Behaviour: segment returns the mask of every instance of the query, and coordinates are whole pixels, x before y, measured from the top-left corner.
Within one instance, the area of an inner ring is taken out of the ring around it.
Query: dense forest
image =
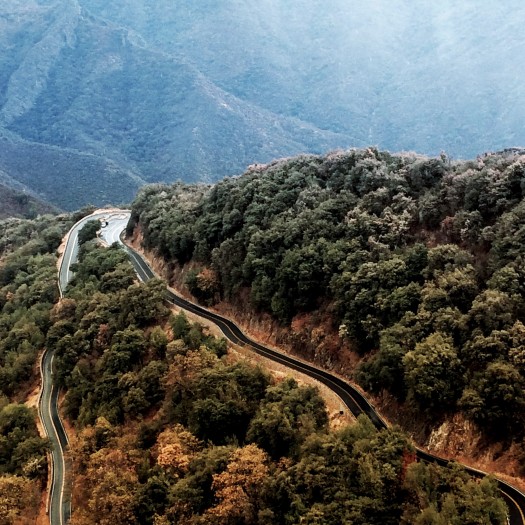
[[[33,523],[38,512],[41,492],[46,486],[48,470],[46,453],[49,449],[48,441],[39,437],[36,423],[37,411],[23,403],[39,378],[37,372],[36,361],[45,344],[46,335],[52,324],[51,310],[58,297],[56,281],[56,250],[60,244],[63,236],[72,223],[68,220],[64,221],[51,216],[44,216],[34,220],[8,219],[0,221],[0,524]]]
[[[456,464],[446,469],[418,463],[409,439],[398,427],[378,432],[365,417],[340,430],[331,430],[323,399],[315,387],[300,385],[292,377],[276,379],[262,369],[229,354],[226,341],[210,335],[204,327],[165,307],[163,281],[138,282],[125,254],[118,246],[100,247],[87,224],[73,281],[59,301],[56,280],[56,250],[66,230],[87,210],[68,217],[41,217],[33,221],[12,219],[1,222],[0,293],[1,396],[0,403],[0,524],[34,520],[46,478],[48,441],[37,436],[35,411],[23,403],[38,381],[36,362],[44,346],[56,354],[55,380],[66,392],[62,411],[72,425],[70,452],[73,487],[73,524],[272,524],[406,523],[505,524],[505,507],[492,480],[472,480]],[[206,189],[200,188],[179,201],[187,207]]]
[[[226,341],[209,335],[201,325],[189,321],[184,313],[173,314],[165,307],[163,281],[134,282],[134,274],[124,252],[116,246],[101,248],[92,241],[83,242],[79,264],[65,298],[55,306],[45,344],[56,349],[58,381],[67,391],[63,410],[78,430],[70,448],[74,467],[73,524],[256,524],[338,524],[346,521],[357,524],[442,523],[505,523],[505,507],[492,480],[473,481],[456,466],[447,469],[416,463],[413,446],[399,428],[378,432],[366,418],[336,432],[329,429],[326,407],[316,388],[300,385],[292,378],[276,380],[260,368],[228,355]]]
[[[252,167],[242,177],[226,179],[213,187],[155,186],[142,189],[134,203],[128,234],[138,225],[146,248],[155,251],[175,268],[191,262],[185,284],[199,300],[210,304],[222,299],[234,302],[242,290],[249,289],[253,309],[270,313],[285,326],[301,312],[325,310],[330,313],[334,329],[363,358],[354,376],[370,393],[386,390],[420,414],[420,418],[435,423],[445,416],[460,412],[477,424],[489,438],[521,441],[524,435],[525,377],[525,267],[524,263],[525,157],[522,150],[510,150],[469,161],[453,161],[445,156],[429,158],[411,154],[393,155],[373,148],[316,156],[303,156]]]

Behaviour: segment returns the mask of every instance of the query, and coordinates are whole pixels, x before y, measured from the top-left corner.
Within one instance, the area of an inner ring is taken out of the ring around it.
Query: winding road
[[[39,414],[44,430],[52,445],[51,456],[51,481],[48,499],[48,512],[50,525],[65,525],[69,519],[71,512],[69,493],[66,484],[66,461],[64,453],[68,445],[68,439],[58,412],[58,389],[53,383],[53,369],[54,353],[46,350],[41,359],[41,367],[42,387],[39,404]]]
[[[246,336],[234,322],[176,295],[172,289],[167,290],[168,301],[177,306],[211,321],[219,327],[227,339],[235,344],[248,347],[258,354],[299,372],[303,373],[317,380],[325,385],[338,395],[355,417],[365,413],[378,430],[385,429],[387,424],[360,391],[344,380],[326,371],[260,344]],[[525,525],[525,496],[521,491],[504,481],[496,478],[499,490],[508,507],[508,524],[513,525]],[[145,281],[156,276],[142,256],[137,252],[128,246],[124,245],[140,279]],[[444,466],[449,465],[449,460],[436,456],[416,447],[416,454],[419,460]],[[466,471],[474,477],[481,478],[489,475],[479,470],[463,465]]]
[[[106,210],[96,212],[81,219],[72,227],[68,234],[67,240],[59,270],[59,291],[62,298],[63,292],[74,275],[71,269],[71,265],[77,262],[79,246],[78,243],[78,234],[88,221],[99,220],[107,225],[102,227],[99,235],[103,240],[109,244],[116,242],[120,242],[119,235],[126,226],[131,213],[127,210]]]
[[[59,415],[58,406],[59,389],[53,384],[53,373],[54,351],[45,349],[41,359],[41,378],[42,384],[38,408],[39,414],[45,433],[51,442],[51,480],[47,506],[50,525],[64,525],[69,521],[71,514],[71,503],[69,486],[67,480],[68,465],[65,453],[69,443],[67,435]],[[93,220],[107,219],[111,221],[106,228],[102,228],[101,237],[108,236],[112,239],[116,232],[116,239],[129,220],[129,213],[126,209],[118,212],[103,211],[85,217],[76,223],[69,232],[58,275],[58,285],[61,298],[65,289],[72,278],[71,265],[77,261],[78,255],[78,233],[88,221]]]
[[[312,365],[264,346],[246,336],[234,322],[178,296],[173,290],[167,289],[167,300],[177,306],[209,320],[216,324],[231,342],[248,347],[258,354],[290,368],[309,375],[333,390],[342,400],[354,416],[366,414],[378,430],[388,427],[386,423],[362,394],[350,384],[340,378]],[[107,243],[120,242],[127,252],[140,280],[145,281],[156,276],[145,260],[139,253],[120,241],[119,235],[126,225],[130,212],[124,211],[109,218],[109,224],[103,231],[102,236]],[[497,478],[499,489],[509,509],[508,520],[510,525],[525,525],[525,496],[520,490]],[[43,394],[40,406],[42,414],[47,410],[50,416],[44,425],[47,432],[51,421],[51,427],[61,425],[56,406],[56,398],[59,393],[54,394],[50,382],[52,362],[53,356],[49,353],[43,355],[42,372],[45,392],[48,381],[49,397]],[[50,517],[51,525],[64,525],[69,517],[69,504],[64,496],[64,481],[57,481],[54,475],[50,499],[56,502],[57,513],[51,512],[54,506],[50,503]],[[58,435],[53,441],[53,470],[55,474],[57,465],[65,466],[63,453],[67,442],[67,435],[64,443]],[[417,458],[423,461],[445,466],[449,461],[417,448]],[[476,478],[484,477],[486,473],[470,467],[465,467],[466,471]],[[72,242],[76,243],[76,237],[71,234],[68,243]],[[61,273],[69,270],[69,265],[65,270],[61,267]],[[65,284],[70,281],[66,277]],[[89,220],[92,216],[82,220]],[[51,417],[56,413],[56,418]]]

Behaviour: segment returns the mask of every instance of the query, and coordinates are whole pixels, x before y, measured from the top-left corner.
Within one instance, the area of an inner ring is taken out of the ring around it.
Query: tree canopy
[[[145,248],[153,250],[165,259],[169,267],[183,269],[188,290],[206,305],[221,300],[245,304],[247,290],[254,311],[269,314],[285,326],[309,312],[330,315],[332,334],[339,334],[363,359],[354,377],[375,393],[385,389],[429,421],[460,412],[477,423],[487,436],[497,438],[494,432],[503,426],[518,444],[525,436],[525,420],[521,414],[519,389],[525,378],[519,328],[525,321],[525,251],[523,239],[525,158],[520,149],[485,155],[469,161],[454,161],[444,155],[433,159],[409,153],[395,155],[373,148],[334,152],[323,156],[306,155],[276,161],[249,171],[237,178],[227,178],[208,189],[179,185],[141,189],[133,204],[129,235],[138,224]],[[505,409],[516,421],[503,423]],[[331,364],[339,358],[336,349],[329,355]],[[308,356],[318,354],[314,339]]]

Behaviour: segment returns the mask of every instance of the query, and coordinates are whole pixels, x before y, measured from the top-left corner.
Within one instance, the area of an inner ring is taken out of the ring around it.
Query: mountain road
[[[59,390],[53,382],[54,349],[45,349],[40,362],[42,384],[38,407],[39,415],[46,435],[51,443],[51,480],[47,506],[50,525],[64,525],[69,521],[71,514],[71,504],[69,487],[67,481],[68,464],[65,455],[69,441],[60,417],[58,409]],[[113,237],[116,231],[116,238],[118,242],[118,235],[126,225],[129,219],[129,212],[124,210],[116,213],[108,211],[98,212],[83,218],[76,223],[69,231],[58,275],[58,285],[61,298],[74,274],[71,270],[71,265],[77,261],[79,248],[78,243],[78,234],[89,220],[101,220],[101,225],[101,236],[110,244],[114,241],[108,241],[105,236]],[[106,222],[108,230],[102,227]]]
[[[355,417],[361,414],[367,415],[377,429],[381,430],[387,427],[386,423],[362,393],[343,379],[313,365],[267,347],[247,337],[235,323],[229,319],[219,315],[179,296],[173,290],[167,288],[167,300],[177,306],[211,321],[219,327],[226,338],[235,344],[248,347],[259,355],[268,358],[289,368],[306,374],[324,384],[339,396]],[[525,525],[525,494],[505,481],[496,478],[499,490],[508,507],[508,524],[513,525]],[[145,281],[156,276],[142,255],[127,245],[122,243],[128,254],[138,276],[141,280]],[[416,447],[416,453],[419,460],[444,466],[448,465],[450,461]],[[480,478],[489,474],[464,465],[467,472],[474,477]]]

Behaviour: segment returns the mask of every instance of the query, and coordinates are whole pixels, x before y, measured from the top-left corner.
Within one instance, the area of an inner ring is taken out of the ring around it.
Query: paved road
[[[122,244],[119,237],[122,232],[126,227],[129,220],[131,214],[127,211],[123,211],[122,213],[115,213],[111,214],[108,218],[108,225],[101,230],[100,237],[109,245],[110,245],[116,242]]]
[[[184,309],[194,313],[215,323],[229,340],[236,344],[248,346],[257,353],[284,365],[294,370],[300,371],[316,379],[330,388],[340,397],[355,417],[365,413],[379,430],[387,427],[386,423],[361,393],[351,385],[342,379],[312,365],[266,347],[247,337],[234,322],[176,295],[173,290],[167,289],[167,297],[170,302]],[[525,525],[525,495],[514,487],[501,480],[497,480],[501,493],[509,508],[509,524],[514,525]],[[141,255],[129,247],[124,246],[137,273],[142,282],[155,277],[154,273]],[[417,455],[420,460],[445,466],[448,461],[417,448]],[[119,225],[114,227],[108,227],[108,243],[121,242],[118,236],[118,230],[125,227],[125,217],[121,217]],[[469,467],[465,467],[468,472],[475,477],[481,477],[487,475],[480,471]]]
[[[58,410],[58,399],[59,391],[53,383],[53,369],[54,351],[46,350],[42,356],[41,365],[42,391],[39,402],[39,414],[46,434],[49,438],[52,446],[51,459],[52,476],[49,496],[48,500],[50,525],[65,525],[69,520],[71,513],[70,491],[66,481],[67,477],[68,465],[64,455],[68,445],[68,438],[60,418]],[[129,219],[129,212],[124,210],[116,213],[100,212],[86,217],[77,222],[70,230],[59,272],[59,288],[61,297],[72,277],[71,265],[77,261],[78,253],[78,233],[89,220],[109,219],[111,223],[105,228],[101,228],[104,233],[100,235],[110,244],[118,239],[118,235],[125,227]]]
[[[67,243],[64,252],[62,261],[59,272],[59,285],[60,295],[63,296],[63,293],[74,275],[70,268],[73,263],[77,262],[78,256],[78,234],[85,224],[91,220],[98,220],[109,215],[106,213],[96,213],[83,218],[74,225],[70,231]]]
[[[101,220],[101,224],[100,237],[109,244],[119,241],[118,236],[125,227],[129,221],[130,213],[127,209],[118,211],[105,211],[92,214],[81,219],[73,226],[69,233],[68,241],[66,245],[59,273],[59,287],[61,296],[74,275],[70,268],[73,263],[77,262],[78,256],[78,233],[84,227],[86,223],[92,220]],[[106,227],[101,225],[105,222],[109,223]]]
[[[58,411],[58,389],[53,383],[53,372],[54,350],[45,350],[41,362],[41,368],[42,390],[39,402],[39,414],[45,432],[51,443],[52,448],[51,457],[51,469],[52,473],[50,491],[48,499],[48,509],[50,525],[65,525],[69,520],[71,513],[70,491],[66,482],[68,466],[64,456],[68,445],[68,439]],[[77,222],[70,230],[58,276],[58,284],[61,298],[73,275],[70,268],[71,264],[77,261],[78,253],[78,233],[89,220],[96,220],[104,217],[106,213],[98,213],[84,218]]]
[[[52,443],[51,461],[52,474],[49,498],[49,517],[50,525],[64,525],[68,522],[71,512],[69,493],[66,484],[66,474],[67,466],[64,456],[64,452],[68,444],[68,439],[60,419],[57,408],[58,396],[58,390],[53,383],[53,375],[52,371],[54,356],[53,352],[45,351],[42,357],[41,364],[42,390],[39,402],[39,414],[46,434]]]

